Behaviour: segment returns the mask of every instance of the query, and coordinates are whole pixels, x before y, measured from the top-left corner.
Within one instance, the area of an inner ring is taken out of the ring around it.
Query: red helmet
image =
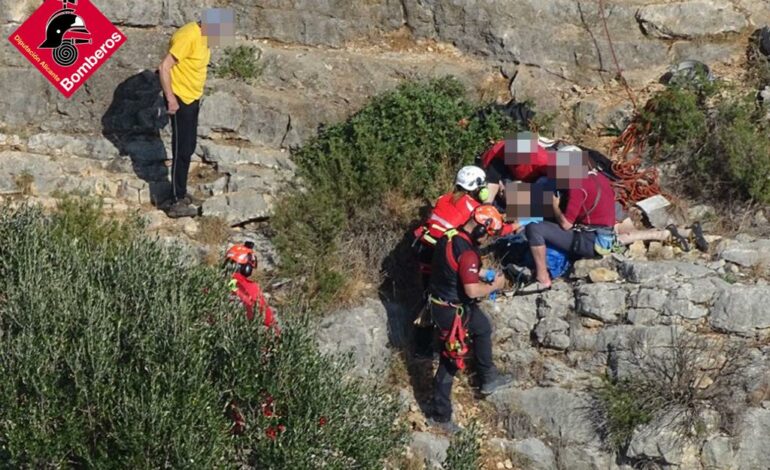
[[[495,236],[499,234],[502,229],[504,224],[503,217],[497,209],[492,204],[481,204],[472,212],[472,217],[477,224],[485,229],[486,234],[490,236]]]
[[[253,249],[254,245],[253,242],[245,242],[245,243],[232,246],[227,251],[225,257],[226,258],[225,263],[230,262],[235,263],[238,267],[239,272],[245,276],[249,277],[257,266],[256,256]]]

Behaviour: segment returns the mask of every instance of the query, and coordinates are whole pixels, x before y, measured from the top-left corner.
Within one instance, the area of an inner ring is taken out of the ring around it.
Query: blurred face
[[[554,192],[552,189],[539,185],[533,185],[529,183],[515,182],[517,183],[506,183],[506,216],[508,220],[512,220],[521,218],[540,217],[550,217],[554,216],[552,203]]]
[[[556,187],[564,189],[571,189],[577,187],[580,181],[587,177],[589,169],[587,156],[586,152],[576,150],[572,151],[568,150],[561,150],[554,153],[549,153],[548,177],[556,180]]]
[[[530,132],[520,132],[513,138],[509,138],[505,140],[504,158],[506,165],[528,165],[532,163],[532,155],[537,152],[538,142],[538,135]]]
[[[234,12],[232,9],[218,8],[211,8],[204,10],[202,15],[201,26],[202,33],[207,42],[208,46],[212,47],[223,46],[230,46],[234,44],[235,26]]]

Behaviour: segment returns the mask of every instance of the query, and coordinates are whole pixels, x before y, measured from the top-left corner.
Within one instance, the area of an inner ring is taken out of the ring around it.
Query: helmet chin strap
[[[478,245],[480,244],[480,240],[487,234],[486,227],[480,224],[476,223],[476,226],[472,230],[470,234],[470,238]]]

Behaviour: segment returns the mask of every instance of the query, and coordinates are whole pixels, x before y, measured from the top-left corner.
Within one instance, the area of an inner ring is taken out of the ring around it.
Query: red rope
[[[622,73],[622,69],[620,67],[611,37],[609,31],[604,11],[604,0],[599,0],[598,4],[599,6],[599,11],[603,26],[604,31],[608,41],[608,45],[617,71],[617,75],[624,87],[634,108],[635,111],[638,111],[636,100],[629,86]]]

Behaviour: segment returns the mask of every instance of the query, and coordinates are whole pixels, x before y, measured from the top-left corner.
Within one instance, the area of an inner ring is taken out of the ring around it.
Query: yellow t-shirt
[[[171,80],[172,90],[185,104],[189,104],[198,99],[202,96],[207,73],[207,68],[210,58],[210,50],[207,45],[206,39],[202,34],[200,26],[195,22],[191,22],[178,29],[171,38],[169,52],[179,61],[171,70]]]

